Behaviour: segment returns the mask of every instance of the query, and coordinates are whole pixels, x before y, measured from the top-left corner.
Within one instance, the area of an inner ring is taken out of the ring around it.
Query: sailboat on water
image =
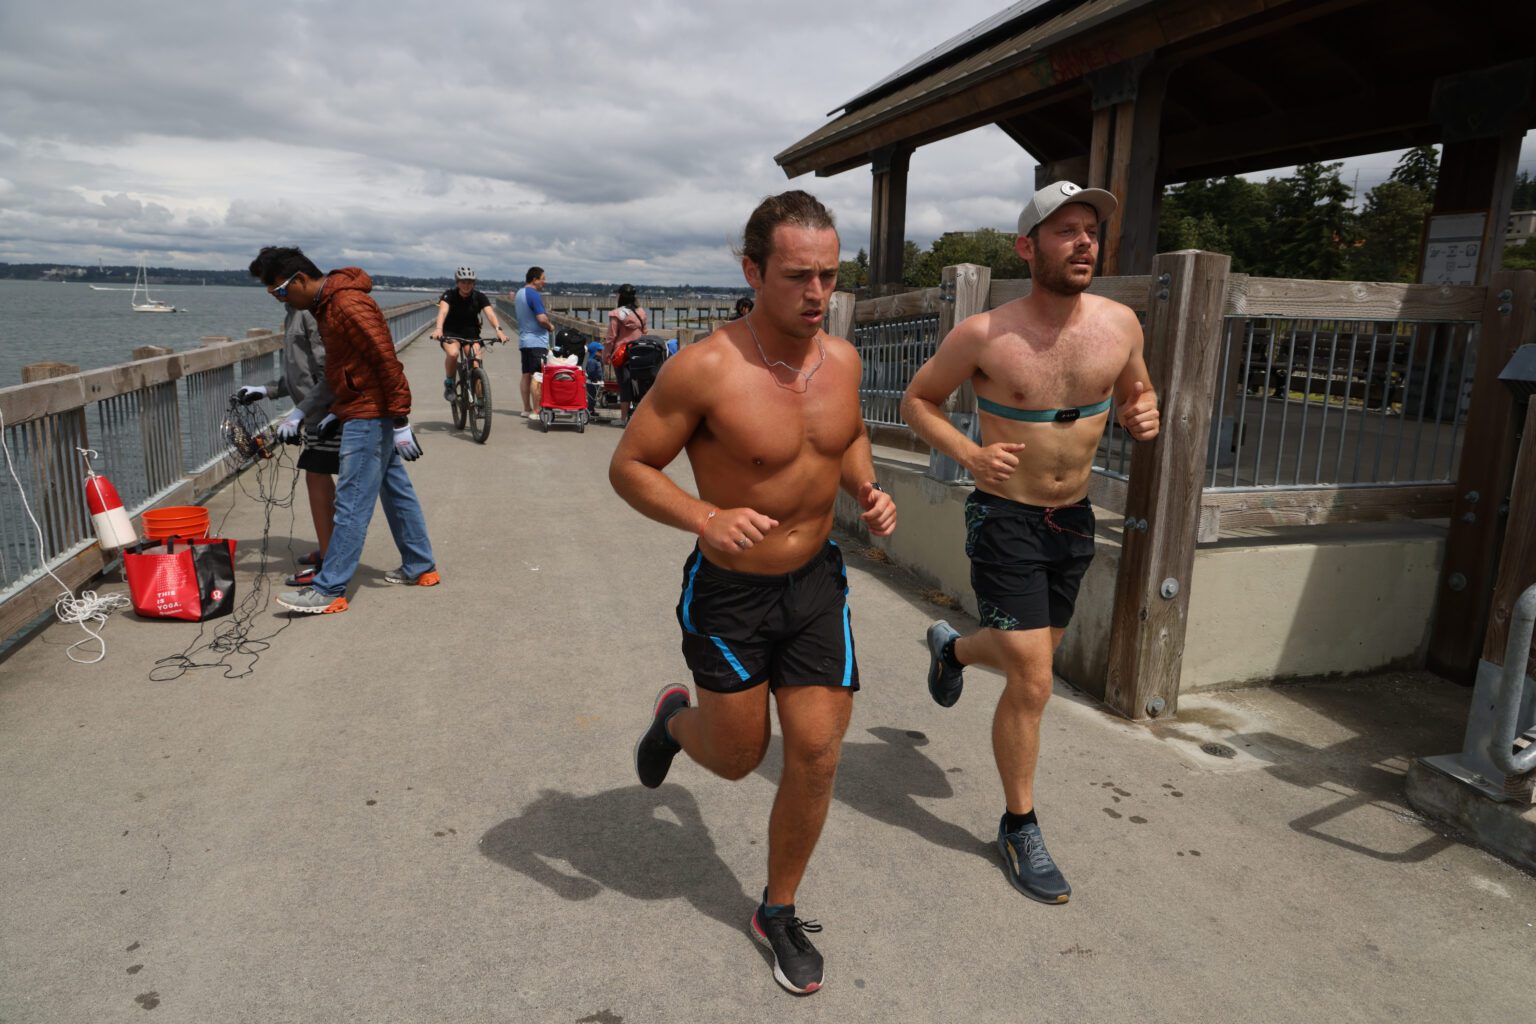
[[[164,300],[158,300],[151,297],[148,289],[147,278],[146,257],[141,255],[141,259],[135,281],[131,303],[133,311],[138,312],[163,313],[174,313],[178,310],[174,305]],[[141,290],[143,296],[141,301],[140,295]]]

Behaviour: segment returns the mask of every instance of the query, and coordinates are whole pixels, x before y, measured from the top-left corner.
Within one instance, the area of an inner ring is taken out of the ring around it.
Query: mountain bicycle
[[[483,444],[489,436],[491,424],[491,391],[488,374],[473,353],[475,344],[487,345],[496,343],[496,338],[467,339],[446,337],[442,340],[458,342],[459,347],[451,405],[455,430],[467,427],[471,436],[477,442]]]

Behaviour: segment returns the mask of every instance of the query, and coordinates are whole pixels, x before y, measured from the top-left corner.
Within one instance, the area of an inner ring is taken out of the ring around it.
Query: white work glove
[[[393,429],[394,445],[401,458],[406,461],[414,461],[422,456],[423,451],[413,434],[411,426],[407,424]]]
[[[316,426],[312,435],[317,439],[323,440],[328,438],[340,429],[340,424],[334,413],[328,413]]]
[[[275,430],[277,438],[286,443],[292,443],[298,440],[303,419],[303,413],[298,409],[294,409],[279,422]]]
[[[265,386],[241,386],[236,392],[234,397],[242,404],[250,404],[260,399],[267,397],[268,393]]]

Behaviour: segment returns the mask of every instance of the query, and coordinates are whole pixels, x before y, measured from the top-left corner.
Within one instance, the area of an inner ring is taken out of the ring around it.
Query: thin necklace
[[[779,360],[769,361],[751,322],[753,314],[749,313],[744,319],[765,366],[772,373],[776,367],[781,367],[803,378],[807,389],[811,380],[825,362],[826,356],[824,341],[820,331],[816,334],[820,355],[818,361],[809,371],[805,371]],[[793,388],[793,383],[787,384],[780,382],[776,374],[772,375],[775,383],[782,387]]]

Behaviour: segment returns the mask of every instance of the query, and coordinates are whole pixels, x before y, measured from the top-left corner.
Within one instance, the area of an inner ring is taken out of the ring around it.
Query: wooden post
[[[145,345],[135,347],[131,353],[131,357],[134,361],[173,354],[173,349],[163,346]]]
[[[824,329],[829,336],[838,337],[853,341],[853,320],[855,309],[855,297],[852,292],[837,291],[830,298],[826,315]]]
[[[1500,558],[1498,578],[1492,595],[1488,627],[1481,659],[1502,667],[1509,638],[1510,621],[1514,605],[1526,589],[1536,583],[1536,401],[1527,400],[1523,423],[1522,436],[1510,491],[1510,505]],[[1536,676],[1536,641],[1532,643],[1525,669],[1527,675]]]
[[[1088,179],[1084,184],[1088,187],[1109,189],[1109,161],[1113,128],[1113,111],[1110,107],[1093,111],[1091,140],[1089,154],[1089,166]]]
[[[870,258],[870,286],[899,285],[902,279],[905,236],[905,220],[908,172],[912,149],[904,147],[889,146],[873,154],[871,169],[873,177]]]
[[[81,408],[72,413],[62,413],[42,420],[34,425],[37,448],[30,452],[34,485],[38,499],[40,521],[47,549],[40,554],[46,559],[50,551],[58,552],[77,540],[70,525],[83,522],[83,488],[72,484],[83,475],[83,465],[75,448],[89,447],[85,409]],[[41,362],[23,366],[21,376],[24,384],[80,373],[80,366],[61,362]]]
[[[1475,281],[1486,284],[1500,265],[1507,219],[1510,213],[1522,142],[1536,106],[1531,87],[1536,61],[1529,58],[1437,79],[1431,99],[1430,115],[1438,124],[1443,145],[1432,214],[1485,213]]]
[[[973,264],[945,266],[941,272],[941,296],[945,301],[941,303],[939,317],[939,335],[941,342],[957,324],[969,317],[986,310],[989,299],[991,279],[991,267]],[[976,409],[974,390],[970,382],[966,381],[951,397],[947,407],[949,413],[975,414]]]
[[[1160,436],[1150,444],[1134,444],[1125,516],[1147,524],[1145,529],[1125,529],[1113,611],[1105,700],[1113,710],[1133,720],[1171,716],[1176,710],[1212,405],[1223,335],[1223,312],[1231,257],[1197,250],[1160,254],[1155,261],[1146,328],[1146,362],[1163,410]]]
[[[1163,107],[1170,72],[1166,63],[1154,62],[1141,73],[1133,117],[1129,171],[1124,191],[1116,194],[1121,206],[1115,217],[1115,229],[1119,236],[1119,256],[1114,274],[1133,275],[1147,273],[1156,254],[1159,211],[1161,200],[1161,148]]]
[[[40,362],[24,366],[21,373],[22,383],[28,383],[65,376],[80,372],[80,366],[61,362]]]
[[[1103,264],[1105,277],[1146,273],[1155,252],[1156,243],[1162,110],[1168,77],[1168,69],[1155,65],[1141,72],[1134,97],[1116,106],[1108,188],[1121,203],[1105,234]]]
[[[1527,400],[1521,440],[1511,488],[1510,508],[1501,553],[1498,581],[1494,589],[1487,633],[1481,659],[1500,668],[1504,667],[1514,604],[1529,587],[1536,583],[1536,400]],[[1536,793],[1536,771],[1504,777],[1504,790],[1512,799],[1529,804]],[[1525,656],[1524,675],[1536,678],[1536,639]]]
[[[1488,286],[1478,342],[1474,380],[1436,604],[1426,664],[1432,671],[1467,686],[1474,681],[1491,603],[1504,520],[1499,511],[1509,497],[1515,458],[1516,400],[1497,377],[1519,345],[1536,340],[1536,271],[1499,271]]]

